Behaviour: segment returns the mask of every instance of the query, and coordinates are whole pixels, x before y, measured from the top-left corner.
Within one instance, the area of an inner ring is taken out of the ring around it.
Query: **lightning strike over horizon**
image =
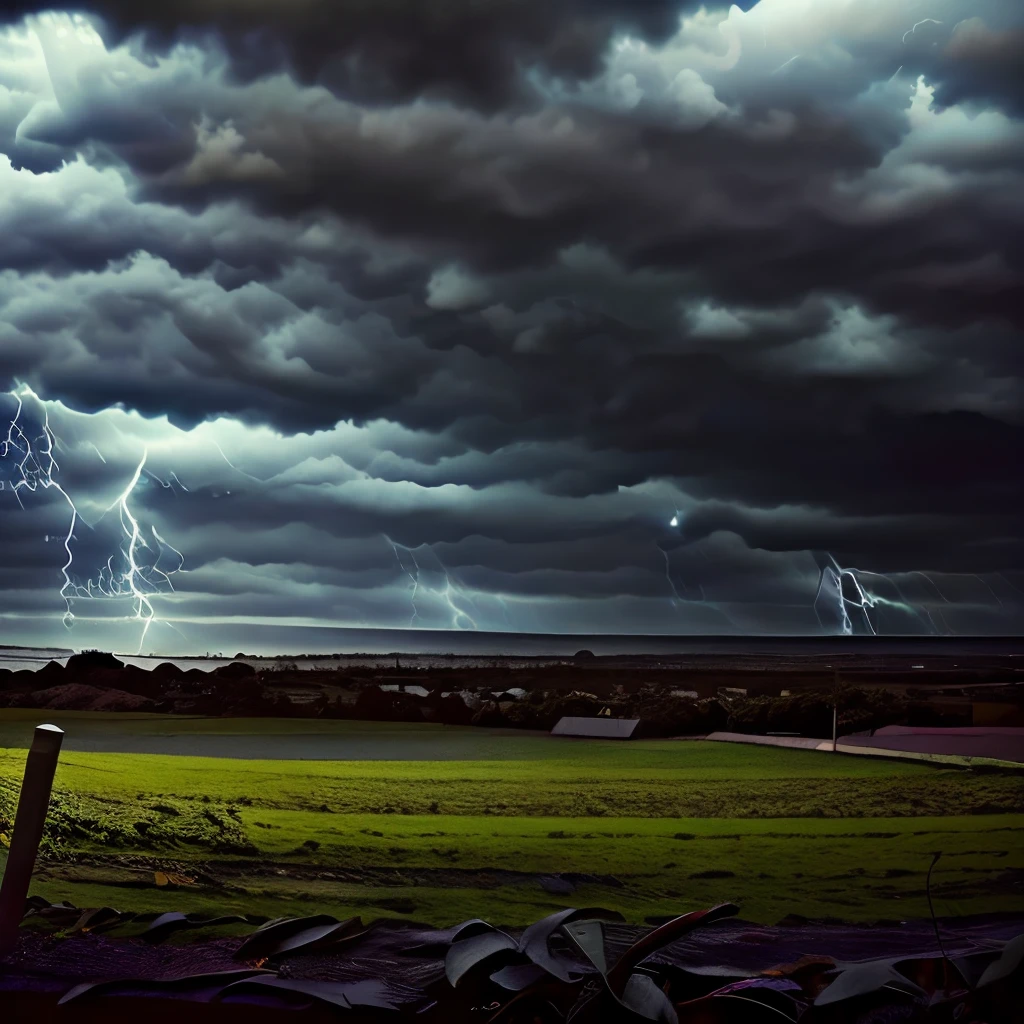
[[[149,540],[129,503],[145,469],[148,451],[144,452],[127,486],[104,513],[117,511],[123,542],[118,551],[111,554],[96,575],[80,583],[74,571],[75,558],[72,547],[77,526],[81,523],[94,532],[99,523],[88,524],[71,497],[56,478],[60,469],[53,452],[61,444],[51,426],[47,404],[27,385],[19,385],[9,393],[17,403],[5,437],[0,443],[0,460],[15,459],[13,480],[0,479],[0,491],[11,490],[23,509],[21,491],[55,490],[69,506],[70,514],[69,526],[62,542],[68,559],[61,568],[63,580],[59,593],[65,603],[64,626],[70,630],[75,621],[73,602],[77,599],[131,599],[135,613],[130,618],[143,624],[137,653],[141,653],[156,613],[150,598],[160,593],[163,585],[174,591],[171,575],[184,571],[184,555],[164,539],[153,524],[149,526]],[[33,399],[41,409],[40,433],[33,436],[24,426],[25,399]],[[166,551],[177,557],[177,566],[160,567]],[[107,460],[95,445],[89,442],[105,465]],[[115,567],[115,559],[120,555],[126,568]],[[170,485],[145,471],[164,486]]]
[[[662,554],[665,570],[665,577],[671,589],[673,596],[669,598],[673,608],[677,608],[679,603],[701,605],[713,610],[723,618],[731,627],[736,628],[734,617],[727,611],[722,602],[708,599],[703,582],[699,579],[693,584],[683,581],[681,591],[673,575],[669,550],[656,540],[655,545]],[[713,561],[705,549],[702,541],[687,540],[684,545],[694,548],[709,565]],[[684,515],[680,509],[676,507],[668,523],[670,529],[679,530],[683,525]],[[699,593],[699,597],[690,596],[694,589]]]
[[[669,598],[674,608],[676,605],[676,601],[682,602],[685,600],[680,593],[671,575],[670,557],[667,549],[661,546],[657,541],[655,545],[661,553],[663,557],[665,565],[665,573],[666,579],[671,588],[674,598]],[[669,521],[669,528],[676,529],[681,525],[681,515],[679,509],[675,509],[673,514]]]
[[[16,411],[10,422],[6,437],[0,444],[0,459],[9,458],[12,448],[23,456],[16,464],[17,479],[13,483],[12,489],[20,507],[24,508],[20,493],[23,488],[35,493],[39,488],[56,490],[67,503],[71,511],[71,517],[64,543],[67,559],[61,570],[64,580],[59,594],[67,606],[62,621],[68,629],[74,622],[69,591],[73,584],[69,573],[74,560],[70,545],[79,516],[73,500],[54,478],[59,467],[53,454],[56,438],[49,424],[49,411],[28,385],[19,385],[10,393],[17,403]],[[31,438],[21,428],[21,415],[24,408],[24,397],[33,397],[43,406],[42,435],[37,436],[36,440],[42,439],[45,446],[37,453]],[[0,479],[0,490],[4,489],[6,481]]]
[[[410,597],[412,612],[409,623],[411,629],[418,616],[418,610],[416,604],[416,598],[419,588],[419,567],[414,554],[409,548],[404,548],[413,562],[415,572],[409,570],[405,565],[399,553],[399,545],[384,534],[386,539],[393,549],[397,561],[402,570],[407,574],[412,582]]]
[[[460,624],[462,619],[469,623],[469,628],[476,631],[479,627],[475,619],[455,603],[454,596],[457,592],[451,581],[451,575],[439,557],[428,544],[418,545],[416,550],[425,547],[437,562],[446,584],[440,589],[429,587],[422,583],[420,575],[423,570],[416,558],[414,549],[396,542],[384,533],[385,539],[392,548],[399,566],[409,577],[412,582],[410,597],[413,611],[409,624],[410,629],[419,616],[419,611],[416,602],[417,595],[423,590],[442,600],[451,612],[451,628],[460,630],[467,627]],[[400,548],[407,553],[413,564],[415,571],[408,569],[399,552]]]
[[[505,625],[508,629],[511,629],[511,624],[508,615],[508,610],[506,600],[504,595],[500,593],[494,595],[496,601],[501,609],[503,618]]]
[[[674,607],[676,600],[681,602],[685,600],[680,593],[671,575],[671,569],[669,555],[667,550],[659,545],[657,545],[663,556],[665,564],[665,572],[666,578],[672,590],[674,597],[672,601]]]
[[[452,613],[452,627],[458,629],[465,628],[459,624],[461,619],[468,621],[471,629],[475,630],[479,628],[474,618],[455,604],[453,595],[454,591],[449,573],[438,557],[438,561],[441,565],[445,578],[445,587],[441,594]]]
[[[914,615],[922,623],[926,622],[934,634],[939,632],[929,609],[921,609],[907,599],[898,584],[890,575],[861,569],[841,567],[832,554],[826,554],[826,564],[821,567],[818,586],[813,603],[814,610],[820,624],[824,625],[818,608],[823,597],[827,597],[833,602],[839,623],[839,630],[842,635],[855,635],[855,623],[851,613],[852,609],[862,628],[871,635],[878,635],[878,626],[869,614],[877,608],[891,608]],[[896,592],[898,600],[887,597],[868,586],[860,577],[870,577],[883,581]]]

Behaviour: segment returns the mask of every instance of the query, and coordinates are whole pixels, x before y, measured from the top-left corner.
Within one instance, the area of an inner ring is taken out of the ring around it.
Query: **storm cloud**
[[[1022,332],[1024,193],[1024,15],[1001,1],[762,0],[745,8],[679,3],[470,3],[185,2],[145,4],[102,0],[63,12],[9,4],[0,23],[0,389],[0,429],[0,486],[0,617],[6,635],[57,644],[128,643],[150,612],[131,585],[142,586],[155,618],[145,644],[165,651],[206,642],[219,622],[293,627],[295,650],[311,627],[356,626],[680,633],[833,631],[844,627],[840,606],[817,589],[824,565],[859,570],[879,632],[1019,632],[1024,621]],[[147,537],[138,577],[125,570],[128,513]]]

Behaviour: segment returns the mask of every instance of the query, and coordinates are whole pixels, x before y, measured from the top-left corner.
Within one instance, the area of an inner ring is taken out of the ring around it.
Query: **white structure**
[[[420,697],[428,697],[430,692],[427,688],[419,685],[391,684],[380,685],[380,689],[385,692],[401,692]]]
[[[615,739],[632,739],[640,722],[640,719],[616,719],[608,717],[563,717],[552,730],[551,735],[571,737],[585,737]]]

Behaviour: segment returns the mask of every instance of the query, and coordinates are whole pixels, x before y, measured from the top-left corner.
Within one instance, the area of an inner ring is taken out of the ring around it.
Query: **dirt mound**
[[[219,678],[232,679],[248,678],[256,675],[256,671],[252,666],[245,663],[236,661],[228,665],[216,668],[212,674]]]
[[[79,675],[85,675],[98,670],[112,670],[124,668],[124,663],[109,653],[97,651],[88,651],[73,655],[68,660],[65,667],[67,672]]]
[[[63,665],[51,659],[48,663],[36,672],[36,677],[41,680],[56,680],[62,678],[66,670]]]
[[[159,681],[169,681],[178,679],[183,675],[182,671],[175,665],[169,662],[162,662],[152,669],[150,674],[155,679]]]
[[[36,707],[52,710],[125,711],[147,711],[152,705],[152,701],[142,696],[115,689],[103,688],[82,684],[64,684],[35,692],[33,702]]]

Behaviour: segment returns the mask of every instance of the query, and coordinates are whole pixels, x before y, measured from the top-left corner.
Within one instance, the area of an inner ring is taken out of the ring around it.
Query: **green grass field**
[[[934,851],[944,853],[933,878],[940,915],[1024,908],[1024,778],[841,755],[696,741],[573,741],[469,729],[342,722],[207,720],[78,715],[57,722],[70,732],[55,784],[45,858],[38,871],[36,890],[47,898],[136,910],[229,908],[274,916],[314,910],[375,917],[386,913],[445,924],[474,915],[518,925],[560,906],[600,905],[620,910],[633,920],[730,898],[747,918],[773,922],[788,913],[855,920],[925,916],[924,877]],[[267,753],[281,745],[331,740],[359,760],[263,760],[75,750],[75,738],[94,747],[226,737]],[[0,719],[0,785],[0,834],[10,826],[29,731],[19,715]],[[155,871],[176,871],[197,881],[176,889],[156,887]]]

